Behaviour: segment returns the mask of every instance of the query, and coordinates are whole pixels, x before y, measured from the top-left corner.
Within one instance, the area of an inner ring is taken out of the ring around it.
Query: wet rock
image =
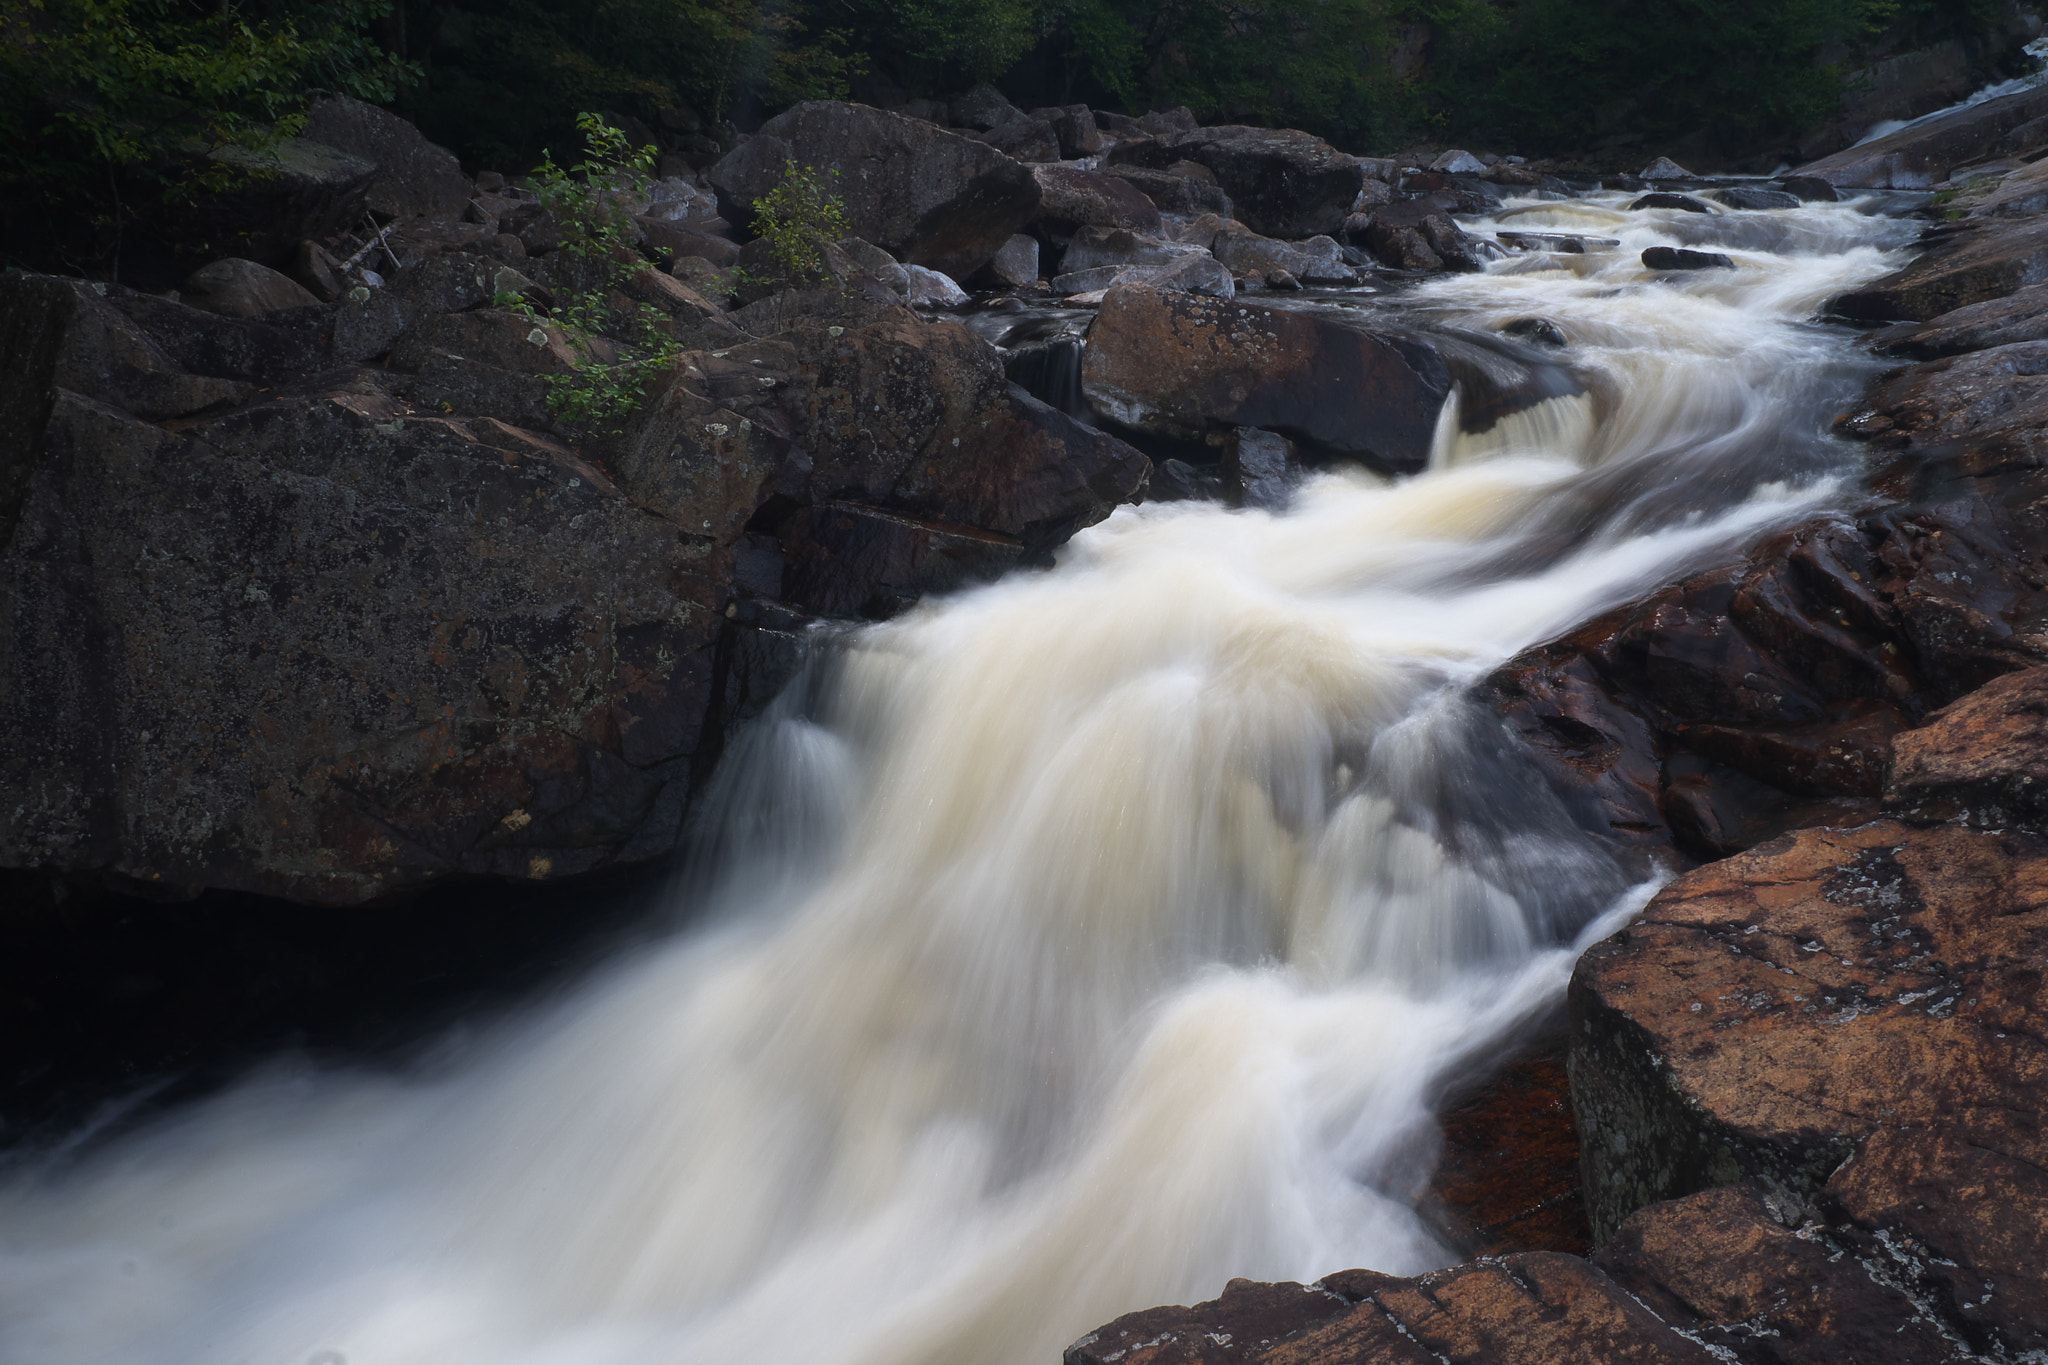
[[[1705,252],[1679,248],[1657,246],[1645,249],[1641,254],[1642,263],[1648,270],[1689,271],[1707,269],[1735,269],[1734,260],[1724,253]]]
[[[1885,808],[1915,821],[1956,821],[1993,828],[2019,826],[2043,833],[2048,805],[2048,669],[2033,668],[1999,678],[1928,718],[1927,725],[1895,737],[1891,772],[1885,791]]]
[[[800,104],[764,123],[757,133],[707,172],[729,220],[745,222],[754,201],[780,181],[789,159],[805,166],[840,169],[839,193],[848,206],[851,231],[910,264],[924,265],[963,280],[987,262],[1034,215],[1041,195],[1029,169],[986,144],[937,129],[932,124],[859,105],[817,100]]]
[[[1840,197],[1833,185],[1821,178],[1795,174],[1778,181],[1784,191],[1801,202],[1838,202]]]
[[[1921,323],[1902,323],[1875,333],[1867,341],[1880,354],[1912,359],[1930,359],[2024,342],[2048,340],[2048,285],[2026,287],[2014,293],[1956,309]]]
[[[1560,1361],[1709,1365],[1828,1365],[1843,1358],[1876,1365],[1962,1365],[1973,1358],[1947,1327],[1878,1268],[1812,1228],[1787,1229],[1757,1190],[1717,1189],[1648,1208],[1630,1219],[1592,1260],[1546,1252],[1516,1254],[1404,1278],[1362,1269],[1336,1272],[1309,1286],[1232,1281],[1216,1301],[1132,1313],[1079,1339],[1065,1354],[1067,1365],[1353,1365],[1357,1362],[1463,1362],[1467,1365],[1552,1365]]]
[[[781,589],[787,602],[830,616],[886,619],[930,593],[951,591],[979,582],[989,581],[1021,562],[1025,549],[1015,538],[962,525],[917,518],[905,514],[849,504],[823,503],[799,510],[780,534],[785,563]]]
[[[1587,1197],[1597,1232],[1648,1201],[1750,1177],[1833,1223],[1833,1233],[1915,1290],[1973,1347],[2017,1356],[2048,1344],[2048,1293],[2037,1272],[2048,1246],[2048,1146],[2044,1146],[2041,956],[2048,950],[2048,843],[2034,834],[1877,822],[1855,829],[1809,829],[1692,873],[1663,890],[1636,923],[1582,958],[1572,984],[1574,1099],[1586,1145]]]
[[[1630,1217],[1591,1261],[1665,1323],[1730,1360],[1767,1362],[1771,1365],[1829,1365],[1842,1359],[1884,1365],[1965,1361],[1970,1358],[1941,1322],[1889,1281],[1887,1275],[1810,1227],[1787,1228],[1756,1188],[1719,1188],[1648,1208]]]
[[[1911,447],[1937,447],[1954,441],[2004,453],[2033,455],[2048,447],[2048,340],[2013,343],[1927,362],[1892,375],[1873,394],[1872,408],[1890,417],[1889,443]]]
[[[1151,170],[1123,165],[1114,165],[1108,168],[1107,173],[1130,184],[1152,202],[1160,212],[1192,215],[1211,214],[1232,218],[1234,210],[1230,197],[1217,184],[1160,170]]]
[[[1902,320],[1925,321],[1964,307],[2012,295],[2023,289],[2048,282],[2048,218],[1972,223],[1933,251],[1898,272],[1834,299],[1832,308],[1841,317],[1879,322]]]
[[[1179,459],[1169,458],[1158,463],[1144,491],[1144,502],[1161,502],[1195,500],[1220,501],[1223,495],[1220,480],[1214,473],[1205,472]]]
[[[2044,661],[2048,607],[2033,565],[2045,547],[2027,511],[2037,495],[2027,473],[2000,462],[2004,473],[1979,481],[1938,463],[1919,487],[1899,490],[1919,504],[1897,506],[1854,523],[1825,518],[1767,540],[1745,562],[1702,571],[1629,608],[1596,619],[1560,640],[1527,652],[1494,674],[1480,690],[1535,759],[1552,789],[1583,825],[1625,849],[1676,848],[1694,858],[1721,858],[1813,818],[1871,817],[1883,788],[1893,736],[1992,678]],[[1829,813],[1806,802],[1835,802]]]
[[[1234,206],[1234,214],[1253,230],[1267,236],[1293,239],[1339,231],[1368,174],[1361,161],[1304,132],[1226,125],[1173,135],[1148,144],[1120,144],[1107,155],[1112,165],[1130,165],[1157,170],[1184,158],[1208,167]]]
[[[1547,346],[1561,349],[1569,344],[1569,339],[1559,325],[1551,320],[1539,317],[1516,318],[1504,325],[1501,330],[1504,334],[1523,338]]]
[[[1511,1063],[1473,1092],[1450,1100],[1438,1120],[1443,1140],[1428,1192],[1417,1209],[1434,1231],[1462,1257],[1499,1256],[1541,1249],[1583,1254],[1592,1248],[1580,1190],[1580,1146],[1572,1113],[1562,1048]]]
[[[1752,186],[1735,186],[1720,189],[1712,192],[1715,199],[1726,207],[1747,211],[1763,211],[1798,207],[1803,201],[1799,196],[1788,192]]]
[[[1126,285],[1110,290],[1091,329],[1083,366],[1083,390],[1095,410],[1126,426],[1160,435],[1198,438],[1210,425],[1255,426],[1313,443],[1323,451],[1367,460],[1383,468],[1415,469],[1426,460],[1438,411],[1449,389],[1449,372],[1429,344],[1404,334],[1373,332],[1310,314]]]
[[[969,302],[969,295],[948,277],[941,273],[921,266],[907,265],[902,268],[905,274],[904,300],[916,307],[956,307]]]
[[[1707,203],[1688,195],[1668,192],[1654,192],[1640,197],[1628,206],[1632,210],[1663,208],[1705,214],[1714,212]]]
[[[1224,442],[1219,474],[1226,497],[1237,506],[1276,511],[1286,508],[1302,469],[1294,443],[1275,433],[1242,426],[1231,433]]]
[[[1618,239],[1565,234],[1501,231],[1496,234],[1501,244],[1513,250],[1551,252],[1570,254],[1585,254],[1590,251],[1610,250],[1621,245]]]
[[[326,96],[312,101],[301,135],[375,165],[377,172],[367,188],[365,204],[371,211],[391,218],[430,214],[460,215],[468,205],[472,190],[454,154],[428,141],[412,124],[392,113],[347,96]]]
[[[1035,225],[1057,241],[1065,241],[1083,227],[1117,228],[1154,235],[1162,229],[1159,209],[1128,180],[1099,172],[1064,166],[1036,166],[1031,171],[1042,193]]]
[[[1666,157],[1660,156],[1647,165],[1638,175],[1639,179],[1653,181],[1690,179],[1695,178],[1692,173]]]
[[[1399,269],[1431,271],[1446,268],[1469,272],[1481,271],[1485,265],[1471,239],[1449,217],[1423,200],[1388,205],[1375,210],[1363,234],[1363,243],[1380,260]]]
[[[2011,131],[2048,114],[2048,89],[2038,87],[1976,104],[1798,167],[1794,176],[1820,180],[1836,187],[1922,189],[1947,181],[1955,169],[1990,156]]]

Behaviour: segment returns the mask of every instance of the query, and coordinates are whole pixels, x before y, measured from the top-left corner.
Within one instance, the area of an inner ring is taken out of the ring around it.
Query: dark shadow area
[[[216,1091],[267,1057],[286,1050],[316,1064],[403,1066],[430,1040],[454,1024],[499,1016],[674,924],[654,911],[671,879],[667,865],[647,864],[546,886],[475,882],[445,885],[398,904],[335,908],[306,906],[253,895],[213,892],[186,902],[156,902],[27,872],[0,873],[0,1145],[40,1144],[118,1112],[116,1128]]]

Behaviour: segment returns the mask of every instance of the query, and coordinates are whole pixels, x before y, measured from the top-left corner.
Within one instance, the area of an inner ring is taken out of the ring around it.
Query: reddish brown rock
[[[1886,800],[1887,808],[1916,820],[1958,820],[1994,828],[2016,823],[2040,830],[2048,805],[2048,668],[2034,668],[2002,677],[1930,717],[1926,726],[1896,736]]]
[[[2038,1269],[2048,1261],[2048,1064],[2041,963],[2048,954],[2048,841],[2031,834],[1878,822],[1853,830],[1808,829],[1693,873],[1660,892],[1639,921],[1584,956],[1571,985],[1573,1098],[1586,1144],[1587,1199],[1597,1233],[1656,1199],[1751,1177],[1839,1223],[1838,1235],[1911,1286],[1977,1347],[2018,1354],[2048,1346],[2048,1293]]]
[[[1936,1316],[1891,1282],[1891,1269],[1815,1227],[1787,1228],[1755,1189],[1729,1187],[1654,1206],[1631,1217],[1591,1261],[1554,1253],[1527,1253],[1401,1278],[1360,1269],[1334,1273],[1310,1286],[1233,1281],[1218,1299],[1186,1308],[1156,1308],[1128,1315],[1080,1339],[1066,1354],[1066,1365],[1496,1365],[1554,1365],[1566,1361],[1760,1365],[1960,1365],[1973,1359]]]
[[[1439,1121],[1443,1143],[1422,1212],[1440,1234],[1459,1254],[1472,1258],[1535,1250],[1585,1253],[1592,1245],[1580,1189],[1580,1151],[1562,1054],[1538,1056],[1511,1066],[1442,1114]]]

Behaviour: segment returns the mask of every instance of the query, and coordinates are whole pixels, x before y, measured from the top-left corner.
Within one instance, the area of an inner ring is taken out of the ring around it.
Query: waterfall
[[[735,746],[717,786],[724,879],[684,932],[617,962],[565,999],[404,1077],[281,1070],[0,1189],[0,1359],[14,1365],[1051,1365],[1073,1337],[1131,1308],[1214,1296],[1232,1276],[1308,1279],[1350,1265],[1410,1273],[1450,1259],[1411,1211],[1432,1159],[1430,1104],[1449,1069],[1483,1059],[1557,998],[1577,949],[1647,895],[1553,809],[1467,686],[1513,653],[1785,523],[1854,496],[1857,453],[1825,431],[1870,373],[1844,336],[1807,322],[1826,297],[1888,269],[1911,229],[1832,204],[1762,215],[1631,213],[1611,198],[1511,207],[1513,228],[1621,238],[1606,255],[1507,258],[1486,274],[1425,283],[1400,308],[1482,333],[1537,315],[1561,331],[1589,394],[1504,432],[1446,431],[1430,470],[1398,482],[1343,468],[1312,475],[1284,514],[1185,502],[1123,509],[1061,550],[1058,561],[821,646],[816,670]],[[1658,278],[1636,263],[1641,246],[1716,235],[1739,269]]]

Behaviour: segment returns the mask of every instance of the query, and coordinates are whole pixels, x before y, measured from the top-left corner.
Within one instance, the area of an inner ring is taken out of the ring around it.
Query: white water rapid
[[[1577,947],[1643,898],[1546,799],[1463,687],[1515,652],[1759,533],[1847,497],[1857,454],[1824,433],[1867,372],[1843,335],[1804,322],[1828,295],[1882,272],[1912,229],[1835,205],[1753,214],[1630,213],[1609,197],[1514,207],[1500,227],[1620,237],[1616,253],[1509,258],[1487,274],[1429,282],[1399,306],[1474,331],[1539,314],[1559,326],[1592,391],[1475,438],[1446,435],[1430,472],[1395,482],[1348,470],[1314,476],[1283,515],[1186,503],[1127,508],[1072,541],[1056,566],[922,607],[821,648],[817,672],[740,743],[717,783],[726,861],[722,890],[670,941],[636,950],[555,1005],[408,1077],[280,1071],[74,1157],[17,1171],[0,1195],[0,1362],[27,1365],[1052,1365],[1075,1336],[1132,1308],[1213,1297],[1232,1276],[1305,1279],[1353,1265],[1410,1273],[1450,1259],[1410,1210],[1432,1160],[1430,1105],[1452,1070],[1479,1063],[1557,999]],[[1636,262],[1649,244],[1714,245],[1739,266],[1660,279]]]

